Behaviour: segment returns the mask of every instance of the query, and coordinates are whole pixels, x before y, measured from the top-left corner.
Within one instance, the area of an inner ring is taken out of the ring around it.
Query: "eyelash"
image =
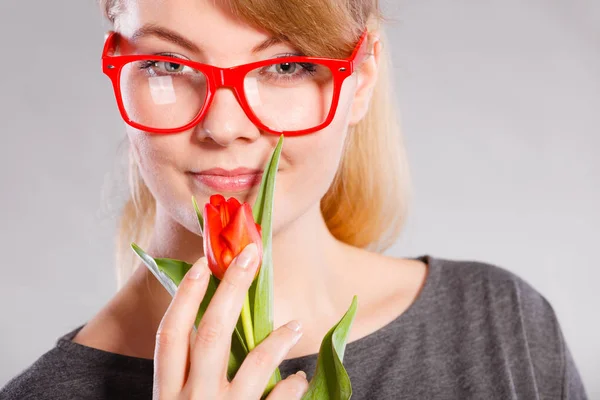
[[[312,76],[317,73],[317,69],[315,64],[309,63],[291,63],[296,64],[302,67],[302,73],[297,75],[292,75],[288,76],[284,75],[280,75],[277,79],[282,80],[286,80],[301,79],[304,75],[308,75]],[[147,70],[155,66],[158,61],[154,60],[144,60],[139,66],[139,70]],[[305,55],[301,53],[284,53],[286,54],[279,55],[273,58],[275,60],[280,58],[293,57],[301,57]],[[158,53],[155,55],[170,57],[178,59],[187,60],[175,54],[171,53]],[[179,75],[184,73],[180,72],[178,73],[169,73],[169,75]]]

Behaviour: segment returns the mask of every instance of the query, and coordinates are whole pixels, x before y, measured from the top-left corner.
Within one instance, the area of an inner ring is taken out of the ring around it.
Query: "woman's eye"
[[[306,79],[314,79],[318,72],[317,65],[309,63],[299,62],[284,62],[286,61],[272,64],[260,69],[259,74],[263,83],[277,85],[285,85],[298,84]]]
[[[290,78],[293,77],[300,77],[306,75],[313,75],[317,70],[316,65],[308,63],[286,62],[281,63],[273,64],[263,70],[263,74],[270,74],[274,76]]]
[[[281,63],[275,65],[276,72],[279,74],[292,74],[296,71],[297,65],[296,63]]]
[[[171,62],[164,62],[164,69],[168,72],[174,73],[181,72],[185,66],[182,64],[175,63]]]
[[[155,74],[178,74],[192,72],[192,69],[183,64],[171,61],[164,61],[148,60],[140,64],[140,69],[146,70]]]
[[[162,70],[169,73],[177,73],[182,72],[185,70],[186,66],[182,64],[172,62],[158,61],[160,62],[156,62],[156,67],[157,67]]]

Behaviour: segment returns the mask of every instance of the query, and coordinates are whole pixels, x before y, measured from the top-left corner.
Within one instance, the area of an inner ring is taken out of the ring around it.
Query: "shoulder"
[[[549,300],[531,284],[517,274],[503,267],[482,261],[433,259],[430,266],[435,269],[433,278],[437,280],[438,295],[443,296],[450,310],[478,325],[485,326],[515,337],[518,332],[533,346],[553,347],[557,356],[561,355],[561,334],[559,324],[554,310]]]
[[[438,258],[430,258],[432,268],[436,269],[439,289],[445,292],[447,296],[454,297],[458,301],[465,302],[474,307],[491,307],[511,313],[526,313],[523,317],[527,316],[541,321],[545,318],[555,319],[555,313],[548,299],[542,294],[530,283],[517,274],[503,267],[482,261],[462,260],[453,260]]]
[[[5,399],[49,399],[50,393],[59,385],[64,381],[64,376],[67,365],[66,361],[58,348],[54,348],[37,359],[34,363],[14,377],[0,390],[0,398]]]
[[[440,310],[438,316],[448,323],[448,318],[452,318],[452,326],[459,327],[460,332],[471,339],[471,346],[476,347],[474,343],[486,343],[485,352],[495,351],[502,355],[507,363],[517,363],[529,366],[532,380],[536,383],[541,398],[551,397],[562,392],[561,398],[586,398],[580,377],[564,338],[556,313],[548,299],[531,284],[517,274],[497,265],[479,261],[442,259],[429,257],[432,281],[430,291]]]
[[[74,343],[70,340],[82,328],[80,327],[59,338],[56,342],[56,346],[45,353],[26,369],[10,380],[4,387],[0,388],[0,398],[8,400],[62,400],[67,398],[103,399],[114,398],[144,399],[151,397],[153,362],[148,360],[130,357],[108,352]]]

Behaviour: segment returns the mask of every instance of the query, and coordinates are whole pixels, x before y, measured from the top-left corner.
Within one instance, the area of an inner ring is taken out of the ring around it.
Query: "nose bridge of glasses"
[[[246,115],[248,115],[248,110],[246,109],[243,93],[244,89],[242,88],[245,74],[243,68],[235,67],[222,68],[214,66],[211,72],[214,90],[212,96],[216,96],[219,89],[228,89],[234,97],[238,104]],[[212,106],[214,109],[214,101],[211,101]],[[229,112],[231,112],[231,105],[229,105]]]
[[[212,72],[212,77],[214,84],[215,93],[221,88],[225,88],[231,90],[239,104],[243,107],[242,93],[243,89],[241,89],[243,78],[243,73],[236,67],[225,68],[213,67]]]
[[[234,68],[222,68],[216,67],[213,70],[213,77],[215,84],[216,89],[223,87],[234,88],[238,83],[239,79],[239,75],[238,71]]]

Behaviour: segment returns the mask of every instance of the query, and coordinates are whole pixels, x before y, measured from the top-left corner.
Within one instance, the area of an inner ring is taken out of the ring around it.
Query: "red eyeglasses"
[[[351,56],[346,59],[294,56],[275,58],[227,68],[222,68],[171,56],[155,55],[114,55],[118,34],[113,31],[106,39],[102,56],[103,72],[111,79],[120,112],[125,122],[135,128],[153,133],[164,134],[178,133],[189,129],[199,123],[206,113],[218,88],[225,87],[232,88],[236,98],[247,116],[259,129],[277,135],[295,136],[307,134],[323,129],[332,122],[338,105],[342,83],[355,71],[358,62],[362,61],[367,49],[367,30],[361,36]]]

